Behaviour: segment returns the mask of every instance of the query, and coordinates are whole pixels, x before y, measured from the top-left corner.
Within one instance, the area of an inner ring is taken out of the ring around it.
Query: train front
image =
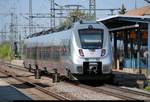
[[[73,50],[72,56],[73,60],[73,67],[71,70],[71,71],[75,77],[79,80],[84,80],[107,79],[107,77],[110,78],[112,74],[112,55],[111,44],[108,29],[101,23],[87,23],[81,22],[74,25],[74,35],[72,40],[73,42],[72,46]]]

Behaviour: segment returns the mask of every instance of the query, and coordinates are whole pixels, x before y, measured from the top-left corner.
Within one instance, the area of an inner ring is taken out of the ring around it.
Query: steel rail
[[[43,88],[37,84],[32,82],[31,78],[29,81],[29,79],[25,80],[27,78],[16,77],[18,76],[14,74],[16,73],[13,73],[3,69],[4,68],[0,68],[0,72],[6,75],[10,76],[19,81],[27,84],[30,85],[34,86],[34,87],[42,92],[55,98],[59,100],[72,100],[70,99],[55,93],[47,90]]]
[[[26,69],[29,69],[22,66],[16,65],[6,62],[0,62],[0,63],[9,67],[13,67],[13,68],[27,72],[30,72]],[[25,69],[20,69],[23,68]]]
[[[116,97],[127,100],[138,100],[135,98],[130,97],[132,96],[128,96],[120,94],[115,93],[101,88],[102,89],[94,87],[91,86],[78,83],[72,83],[67,81],[67,83],[69,83],[80,87],[92,90],[96,92],[105,94]],[[114,86],[105,84],[104,87],[105,87],[119,91],[121,91],[133,94],[137,95],[141,95],[146,97],[150,97],[150,94],[137,91],[128,89],[121,88]],[[25,71],[25,70],[19,68],[19,67],[23,67],[22,66],[14,65],[9,63],[5,63],[6,65],[10,65],[16,68],[17,67],[18,67],[17,69]],[[40,86],[34,85],[38,87]],[[66,82],[65,80],[64,82]]]
[[[101,93],[112,96],[125,100],[137,100],[135,98],[129,97],[124,95],[118,94],[114,92],[109,91],[102,89],[97,88],[86,85],[82,84],[78,84],[77,86],[88,89],[92,90],[96,92]]]
[[[128,89],[114,86],[113,85],[109,85],[105,84],[104,86],[108,88],[119,90],[124,92],[128,92],[134,94],[147,97],[150,98],[150,93],[146,93],[138,91]]]

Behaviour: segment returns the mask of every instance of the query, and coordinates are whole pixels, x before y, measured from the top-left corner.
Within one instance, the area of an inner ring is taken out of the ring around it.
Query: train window
[[[31,52],[29,47],[28,50],[29,53],[27,53],[28,55],[29,60],[30,58],[30,56]]]
[[[37,56],[36,57],[38,60],[39,58],[39,53],[40,55],[39,48],[38,46],[36,49]]]
[[[36,48],[33,48],[32,51],[32,59],[36,59],[37,57],[37,52]]]
[[[102,48],[103,38],[103,30],[101,29],[81,29],[83,30],[79,30],[79,35],[81,43],[82,48],[87,49],[93,49]]]
[[[49,58],[49,52],[47,51],[46,50],[44,54],[46,54],[44,56],[46,57],[43,59],[48,60]]]
[[[52,59],[52,49],[53,48],[49,47],[49,59]]]
[[[39,58],[43,60],[47,60],[50,59],[50,52],[48,48],[41,48],[41,49],[39,53]]]
[[[39,53],[41,54],[39,54],[39,58],[42,59],[42,52],[41,49]]]
[[[59,53],[58,49],[59,51],[58,47],[54,46],[53,47],[53,51],[51,52],[52,58],[52,59],[57,60],[59,59]]]

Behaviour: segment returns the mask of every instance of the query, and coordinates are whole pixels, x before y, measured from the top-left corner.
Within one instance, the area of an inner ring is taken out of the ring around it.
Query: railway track
[[[70,99],[55,93],[47,90],[45,89],[40,85],[34,81],[30,79],[30,81],[28,78],[22,77],[17,77],[19,76],[15,74],[17,73],[6,71],[8,70],[4,70],[3,68],[0,68],[0,72],[10,77],[12,77],[17,80],[23,83],[24,83],[29,86],[32,86],[36,89],[44,93],[57,99],[58,100],[72,100]]]
[[[10,86],[22,93],[26,96],[30,98],[29,100],[58,100],[58,99],[52,96],[46,94],[37,89],[33,88],[35,87],[29,84],[25,83],[24,83],[15,79],[12,77],[0,72],[0,76],[1,78],[0,79],[6,82],[10,85],[12,85]],[[17,97],[17,101],[18,99],[18,98],[22,100],[20,97]]]
[[[112,96],[119,98],[123,100],[135,100],[135,98],[130,97],[119,94],[118,94],[114,92],[113,92],[103,89],[104,86],[101,86],[101,88],[95,87],[90,86],[88,85],[77,83],[71,83],[69,84],[73,84],[79,87],[88,89],[96,92],[101,93]]]
[[[83,84],[77,83],[71,83],[69,84],[73,84],[82,88],[84,88],[95,91],[96,92],[106,94],[112,96],[117,97],[124,100],[150,100],[150,94],[142,92],[132,90],[119,87],[111,85],[107,85],[107,84],[97,87],[95,87]]]
[[[132,90],[125,88],[118,87],[111,85],[107,85],[106,83],[105,87],[107,88],[111,88],[112,89],[121,91],[126,93],[127,92],[131,92],[129,93],[135,94],[140,96],[149,97],[150,99],[150,93],[146,93],[138,91]]]
[[[75,83],[71,83],[69,84],[73,84],[79,87],[88,89],[96,92],[101,93],[112,96],[125,100],[146,100],[144,99],[148,100],[146,99],[150,100],[150,94],[141,92],[128,89],[121,88],[116,86],[108,85],[106,85],[98,87],[94,87],[87,85],[78,83],[74,84]],[[26,69],[18,68],[21,66],[13,65],[8,63],[4,63],[8,66],[15,67],[15,68],[23,71],[27,71]],[[35,86],[37,86],[36,84]]]
[[[70,84],[72,84],[82,88],[85,88],[96,92],[101,93],[112,96],[125,100],[150,100],[150,93],[148,93],[137,91],[124,88],[122,88],[118,86],[111,85],[105,84],[98,87],[88,85],[76,82],[68,81],[66,81]]]
[[[13,68],[27,72],[29,72],[27,69],[26,67],[26,69],[22,66],[15,65],[7,62],[4,62],[0,61],[1,66],[2,65],[5,65],[11,68],[13,67]]]

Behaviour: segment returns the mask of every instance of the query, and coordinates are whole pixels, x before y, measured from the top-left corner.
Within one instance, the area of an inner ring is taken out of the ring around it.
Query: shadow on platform
[[[135,74],[123,72],[119,72],[115,71],[113,72],[114,76],[114,84],[122,86],[132,87],[136,87],[140,88],[145,87],[147,83],[147,79],[145,75],[143,74]]]
[[[18,91],[18,90],[8,85],[4,86],[0,86],[0,101],[7,101],[5,102],[9,101],[8,102],[16,100],[33,100],[31,98]]]
[[[20,84],[10,84],[16,87],[21,89],[34,88],[35,86],[27,82]],[[47,87],[48,87],[50,86],[45,84],[39,83],[34,83],[37,85],[44,88]]]

